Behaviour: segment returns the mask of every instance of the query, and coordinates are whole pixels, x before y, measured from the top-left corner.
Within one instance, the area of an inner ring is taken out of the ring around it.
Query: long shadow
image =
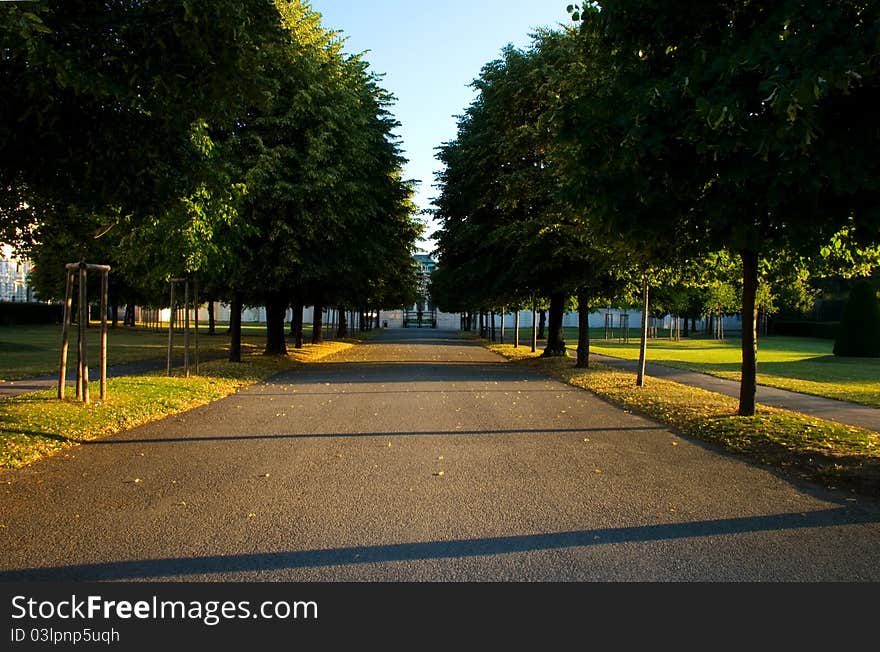
[[[489,389],[478,387],[467,389],[453,389],[443,388],[438,390],[414,389],[402,388],[398,389],[386,387],[369,391],[365,390],[359,390],[355,391],[345,390],[337,392],[329,391],[313,391],[298,389],[294,392],[280,392],[260,391],[256,393],[233,395],[236,400],[250,399],[257,400],[267,397],[282,397],[331,396],[335,397],[359,395],[398,394],[420,394],[428,392],[441,392],[445,394],[465,394],[470,395],[481,394],[505,394],[516,399],[516,392],[521,391],[524,399],[526,394],[530,395],[543,393],[550,394],[578,393],[581,389],[571,386],[564,386],[559,388],[547,389],[537,389],[529,388],[521,390],[501,389]]]
[[[424,382],[480,382],[548,379],[534,372],[499,362],[463,363],[439,361],[426,361],[418,363],[409,363],[374,361],[367,362],[324,363],[299,367],[295,370],[282,372],[269,379],[268,384],[287,384],[295,379],[296,384],[323,383],[329,382],[342,384],[396,382],[401,383]]]
[[[409,437],[462,436],[495,436],[570,433],[599,432],[660,431],[666,430],[661,426],[637,426],[635,427],[610,427],[555,429],[551,428],[543,429],[475,430],[450,430],[389,432],[333,433],[273,434],[230,436],[219,435],[158,438],[116,439],[93,440],[81,442],[84,446],[110,446],[136,444],[173,443],[192,443],[226,441],[282,440],[287,439],[298,440],[340,438],[359,438],[380,437],[384,438]]]
[[[872,524],[880,522],[880,514],[870,514],[841,507],[805,513],[793,513],[712,520],[689,523],[665,524],[512,536],[360,546],[328,549],[134,560],[64,566],[11,569],[0,572],[0,582],[57,581],[111,581],[241,572],[275,571],[398,562],[469,558],[630,543],[641,543],[813,528],[834,527],[855,524]]]

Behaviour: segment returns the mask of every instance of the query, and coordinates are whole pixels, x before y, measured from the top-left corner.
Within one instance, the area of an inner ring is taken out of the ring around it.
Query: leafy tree
[[[549,325],[545,355],[566,355],[562,319],[571,295],[578,291],[585,306],[604,290],[602,279],[608,276],[608,248],[589,227],[583,214],[570,208],[559,196],[559,172],[551,140],[560,70],[568,64],[572,35],[567,32],[538,32],[529,51],[521,51],[509,46],[503,50],[501,58],[486,65],[473,85],[480,95],[459,120],[457,139],[441,147],[438,156],[445,168],[438,177],[441,194],[435,201],[443,226],[438,235],[441,269],[435,279],[445,301],[462,309],[469,307],[491,310],[539,296],[549,298]],[[460,297],[457,302],[447,295],[454,288]]]
[[[663,223],[687,234],[683,240],[737,253],[742,265],[743,367],[739,414],[753,415],[756,374],[756,300],[760,260],[779,247],[803,256],[816,252],[833,234],[850,225],[858,243],[870,244],[878,238],[878,163],[874,154],[880,133],[863,108],[876,102],[880,88],[878,45],[878,6],[872,2],[815,0],[756,3],[740,0],[715,3],[690,3],[686,12],[677,1],[619,0],[584,9],[583,36],[607,71],[589,76],[586,88],[604,90],[597,101],[585,96],[579,105],[590,118],[582,122],[578,136],[587,141],[586,151],[595,151],[595,139],[586,134],[613,122],[607,98],[619,98],[618,128],[608,136],[622,144],[608,155],[595,158],[613,173],[581,190],[598,194],[603,205],[610,196],[619,210],[604,210],[601,216],[614,226],[633,215],[621,205],[621,173],[628,172],[635,181],[635,196],[646,205],[678,200],[678,210],[655,211],[653,219],[638,220],[640,226]],[[655,185],[651,181],[665,173],[667,177]],[[668,165],[670,159],[687,165]]]
[[[157,0],[147,3],[136,0],[44,0],[34,3],[7,3],[0,14],[0,85],[5,90],[0,98],[0,215],[3,241],[27,244],[50,213],[83,243],[125,218],[161,213],[167,205],[196,191],[205,163],[201,141],[210,137],[212,130],[231,127],[246,107],[261,101],[266,91],[261,74],[261,49],[277,32],[277,10],[264,0]],[[46,235],[44,228],[35,241]]]

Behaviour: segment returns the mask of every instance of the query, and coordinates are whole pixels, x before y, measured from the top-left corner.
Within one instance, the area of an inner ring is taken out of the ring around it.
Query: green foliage
[[[568,165],[569,194],[609,230],[621,233],[630,243],[651,253],[679,243],[696,251],[724,249],[742,258],[742,309],[745,323],[752,323],[757,302],[759,261],[782,251],[809,258],[836,241],[867,250],[878,244],[880,178],[876,151],[880,134],[864,110],[880,97],[879,6],[866,1],[796,0],[762,4],[743,0],[719,3],[691,3],[686,10],[671,0],[617,0],[586,5],[579,10],[582,72],[578,90],[565,98],[562,137],[572,155]],[[752,414],[757,346],[750,327],[743,346],[742,414]],[[772,295],[764,292],[764,308],[773,308]]]
[[[487,64],[472,85],[480,94],[459,120],[457,139],[441,146],[438,157],[445,167],[438,177],[441,194],[436,200],[436,218],[443,223],[438,235],[439,268],[433,281],[440,306],[447,310],[488,309],[519,303],[529,305],[533,297],[576,292],[597,302],[618,294],[625,283],[623,271],[630,267],[626,251],[597,236],[586,216],[565,204],[560,195],[560,171],[552,140],[559,85],[572,53],[573,33],[545,31],[536,34],[528,51],[505,47],[500,58]]]
[[[877,291],[871,283],[865,280],[857,283],[853,286],[850,295],[839,330],[838,336],[834,346],[834,352],[835,356],[854,357],[880,357],[880,303],[877,296]]]
[[[131,0],[96,3],[83,0],[45,0],[39,3],[5,3],[0,21],[0,41],[4,42],[0,71],[0,183],[5,191],[0,198],[4,242],[31,242],[32,228],[54,215],[82,241],[114,224],[122,215],[148,215],[193,190],[201,179],[210,131],[231,127],[244,111],[264,100],[265,88],[260,51],[277,34],[277,10],[264,0],[158,0],[147,3]]]

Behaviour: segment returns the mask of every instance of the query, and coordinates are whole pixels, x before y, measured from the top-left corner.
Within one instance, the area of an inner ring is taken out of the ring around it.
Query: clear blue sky
[[[323,25],[329,29],[341,31],[346,39],[346,50],[352,53],[368,52],[365,57],[374,71],[384,75],[382,86],[397,97],[393,112],[402,126],[398,129],[405,155],[410,160],[405,171],[408,178],[420,180],[415,199],[420,208],[430,208],[430,199],[436,195],[434,172],[440,167],[434,148],[456,136],[456,119],[475,97],[468,84],[478,76],[483,65],[498,58],[503,47],[510,43],[517,47],[527,47],[530,42],[529,34],[537,28],[569,23],[566,7],[570,0],[439,0],[435,2],[416,2],[400,0],[312,0],[311,6],[323,16]],[[434,244],[429,241],[422,246],[430,251]],[[436,228],[429,222],[429,232]]]

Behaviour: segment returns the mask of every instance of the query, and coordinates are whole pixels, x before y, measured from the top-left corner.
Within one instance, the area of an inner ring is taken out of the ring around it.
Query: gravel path
[[[674,434],[655,423],[622,411],[586,392],[526,371],[451,333],[410,329],[386,332],[323,363],[306,365],[208,406],[75,449],[20,470],[0,472],[0,581],[177,579],[254,581],[637,580],[783,581],[880,580],[880,503],[792,481]]]

